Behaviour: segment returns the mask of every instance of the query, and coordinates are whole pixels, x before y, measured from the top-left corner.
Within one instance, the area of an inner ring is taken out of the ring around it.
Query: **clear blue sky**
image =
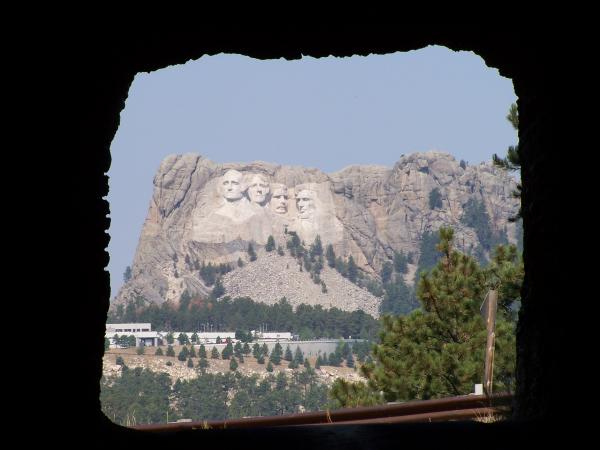
[[[138,74],[131,86],[119,129],[111,146],[112,164],[109,173],[110,230],[111,240],[109,246],[112,296],[117,294],[125,267],[131,264],[152,193],[153,175],[167,154],[196,152],[216,162],[261,161],[315,167],[329,173],[352,164],[380,164],[392,166],[402,154],[435,149],[450,153],[473,164],[490,159],[493,153],[503,154],[518,138],[505,117],[511,103],[516,101],[512,81],[500,76],[497,70],[488,68],[479,56],[470,52],[454,52],[444,47],[429,47],[418,51],[363,57],[286,60],[257,60],[238,55],[205,56],[198,60],[152,72]]]

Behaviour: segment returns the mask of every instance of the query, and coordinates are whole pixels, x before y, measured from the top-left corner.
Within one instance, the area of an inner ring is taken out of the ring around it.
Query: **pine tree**
[[[202,371],[203,370],[207,368],[208,368],[209,364],[206,358],[204,357],[205,358],[200,358],[198,364],[198,369],[199,367]]]
[[[259,344],[257,343],[255,343],[252,348],[252,353],[254,357],[258,359],[259,355],[261,354],[261,350]]]
[[[240,342],[238,341],[233,348],[234,354],[237,357],[235,358],[239,358],[242,353],[242,346]]]
[[[288,344],[285,351],[284,360],[285,360],[289,362],[293,360],[293,355],[289,345]]]
[[[521,168],[521,161],[522,159],[518,142],[515,146],[509,146],[506,157],[501,159],[497,154],[494,154],[492,158],[494,165],[508,171],[519,171]],[[519,120],[517,104],[513,103],[510,107],[509,112],[506,118],[511,124],[514,129],[518,131]],[[521,200],[522,192],[522,183],[517,183],[517,190],[513,192],[512,196]],[[522,210],[520,206],[517,216],[509,218],[509,221],[516,221],[522,218]]]
[[[115,362],[115,364],[121,366],[125,366],[125,364],[124,360],[121,356],[117,356]]]
[[[166,337],[167,342],[170,346],[171,345],[174,343],[174,337],[172,333],[173,332],[169,332]]]
[[[321,287],[321,292],[323,293],[327,293],[328,291],[327,287],[324,281],[322,280],[320,281]]]
[[[400,252],[394,252],[394,270],[398,273],[403,274],[407,273],[408,269],[407,262],[408,264],[408,259],[401,250]]]
[[[241,268],[244,266],[244,263],[240,256],[237,262],[238,267]]]
[[[263,343],[263,344],[261,348],[261,353],[266,357],[270,356],[269,355],[269,351],[268,347],[266,343]]]
[[[240,353],[238,359],[239,363],[242,364],[245,362],[243,354],[244,353]]]
[[[279,342],[277,342],[271,354],[269,359],[273,364],[278,365],[281,363],[282,352],[283,354],[282,348]]]
[[[178,342],[179,340],[180,345],[183,345],[189,343],[189,341],[187,336],[188,335],[182,332],[182,333],[181,332],[177,338]]]
[[[393,267],[391,263],[386,261],[383,265],[381,272],[381,282],[385,284],[389,282],[391,278],[393,271]]]
[[[191,357],[189,359],[188,357],[187,363],[187,367],[192,368],[194,367],[193,361]]]
[[[347,357],[346,360],[346,366],[350,368],[354,368],[355,366],[355,362],[353,356],[354,355],[350,352]]]
[[[304,355],[299,346],[297,346],[294,355],[294,360],[298,365],[303,363],[304,359]]]
[[[124,283],[126,283],[131,279],[132,275],[132,271],[130,266],[127,266],[125,270],[123,275],[123,279]]]
[[[336,367],[339,367],[341,363],[341,358],[333,352],[329,354],[328,361],[328,365]]]
[[[357,277],[358,273],[358,269],[352,255],[351,254],[348,261],[347,272],[347,276],[350,281],[355,282],[356,282]]]
[[[265,249],[268,252],[270,252],[274,250],[276,245],[274,239],[272,235],[269,235]]]
[[[176,356],[173,348],[172,345],[168,345],[167,351],[166,352],[166,356],[171,357],[172,357]]]
[[[266,371],[272,373],[274,369],[272,364],[269,360],[269,362],[266,367]]]
[[[320,355],[318,355],[315,365],[315,369],[320,369],[320,368],[322,364],[322,359]]]
[[[230,363],[229,367],[231,371],[236,371],[238,367],[238,364],[235,358],[236,357],[232,357],[230,361]]]
[[[194,348],[193,345],[191,346],[190,347],[188,356],[191,358],[195,358],[197,356]]]
[[[478,309],[490,285],[499,289],[499,305],[510,305],[516,290],[509,285],[520,285],[518,270],[511,270],[511,258],[497,254],[499,266],[483,270],[474,259],[455,250],[452,245],[453,233],[451,229],[441,228],[438,249],[443,256],[436,266],[420,278],[417,293],[423,307],[407,316],[394,317],[384,316],[380,344],[374,345],[373,352],[376,363],[367,362],[360,368],[373,392],[382,391],[386,401],[394,401],[435,398],[469,394],[475,384],[481,381],[487,331]],[[514,382],[514,323],[502,307],[498,313],[496,329],[496,348],[494,372],[495,390],[510,390]]]
[[[314,240],[313,244],[311,244],[309,251],[310,256],[313,261],[319,256],[323,256],[323,249],[321,239],[319,235],[317,235]]]
[[[223,285],[220,277],[216,279],[213,289],[211,292],[211,298],[216,299],[217,299],[221,297],[225,294],[225,289]]]
[[[308,358],[305,358],[304,361],[304,365],[305,369],[309,370],[310,368],[311,370],[311,366],[309,361]]]
[[[221,340],[220,336],[217,336],[216,340],[216,344],[221,344],[222,342],[222,338]]]
[[[242,349],[242,353],[246,355],[249,355],[251,352],[250,346],[249,346],[248,342],[245,342],[243,347]]]
[[[379,392],[375,392],[368,384],[361,382],[354,383],[345,381],[343,378],[339,378],[334,381],[330,391],[330,395],[333,400],[333,404],[335,408],[343,408],[363,406],[373,406],[385,403],[384,399]]]
[[[163,356],[163,352],[161,348],[159,347],[158,346],[155,352],[155,355],[158,356]]]
[[[264,364],[265,362],[265,358],[263,354],[261,353],[260,353],[257,359],[257,363],[260,364]]]
[[[188,351],[187,347],[183,347],[178,355],[178,359],[183,362],[184,361],[186,361],[189,355],[188,356]]]
[[[193,343],[197,343],[198,339],[198,334],[195,332],[194,332],[191,337],[191,342]]]
[[[336,257],[335,253],[331,244],[328,244],[326,250],[326,257],[329,267],[334,268],[336,267]]]
[[[233,355],[233,347],[231,343],[228,343],[224,349],[222,350],[221,355],[222,359],[226,360],[231,358]]]
[[[213,346],[213,348],[211,352],[211,359],[219,359],[220,356],[218,351],[216,347]]]
[[[136,339],[134,335],[129,335],[127,339],[127,346],[131,347],[135,347],[136,345]]]
[[[250,261],[255,261],[257,258],[257,256],[253,247],[252,243],[250,243],[249,242],[247,251],[249,256]]]
[[[207,358],[207,355],[206,350],[204,344],[201,344],[199,348],[198,357],[201,358]]]
[[[430,191],[429,198],[429,206],[431,210],[437,209],[441,209],[443,207],[442,196],[439,189],[437,187]]]

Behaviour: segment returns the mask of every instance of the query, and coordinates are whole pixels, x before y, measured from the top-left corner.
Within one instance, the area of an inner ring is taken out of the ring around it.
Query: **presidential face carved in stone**
[[[258,204],[262,206],[266,203],[267,197],[270,191],[269,182],[263,175],[257,174],[252,176],[249,183],[248,188],[248,195],[251,201]]]
[[[278,214],[286,214],[288,210],[288,190],[286,186],[282,184],[274,184],[272,187],[271,207],[274,212]]]
[[[301,219],[308,219],[313,217],[315,209],[315,198],[314,200],[315,193],[308,189],[301,189],[296,195],[296,203],[298,211],[298,217]]]
[[[221,187],[224,197],[227,201],[232,202],[240,200],[243,196],[242,175],[239,171],[233,169],[226,172],[222,178],[221,183]]]

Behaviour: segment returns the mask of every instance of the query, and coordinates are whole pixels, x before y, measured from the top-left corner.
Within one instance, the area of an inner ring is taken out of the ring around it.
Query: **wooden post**
[[[495,329],[498,295],[497,290],[490,290],[487,295],[482,305],[481,311],[483,316],[486,321],[487,334],[487,338],[485,358],[484,379],[483,387],[485,392],[489,397],[492,393],[493,375],[493,368],[495,344]]]

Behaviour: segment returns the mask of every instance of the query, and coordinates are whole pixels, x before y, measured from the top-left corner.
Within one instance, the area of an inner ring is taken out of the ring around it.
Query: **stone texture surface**
[[[479,245],[475,231],[460,224],[464,205],[470,197],[484,202],[494,230],[506,230],[510,242],[516,242],[515,225],[507,220],[518,211],[518,202],[510,195],[516,188],[516,180],[488,162],[463,168],[450,154],[432,151],[402,156],[392,168],[380,166],[351,166],[335,173],[325,174],[317,169],[279,165],[263,162],[216,164],[196,154],[174,155],[165,158],[154,179],[154,191],[133,262],[131,280],[123,286],[113,301],[116,305],[142,296],[151,302],[176,301],[186,288],[191,294],[208,295],[211,290],[201,282],[194,263],[231,263],[236,269],[224,278],[228,295],[247,295],[258,301],[270,302],[285,296],[292,302],[313,302],[348,310],[359,308],[372,313],[375,302],[367,292],[356,293],[346,280],[326,269],[323,276],[330,294],[312,293],[317,288],[304,272],[307,282],[290,293],[299,268],[290,257],[262,267],[260,260],[239,271],[235,263],[239,257],[246,260],[248,242],[261,250],[270,234],[285,247],[285,229],[297,231],[308,247],[318,233],[324,246],[331,243],[337,255],[346,258],[352,255],[360,269],[375,276],[396,249],[418,254],[420,239],[424,232],[437,230],[442,224],[455,228],[456,243],[459,248]],[[255,182],[257,174],[273,186],[283,185],[288,188],[287,212],[276,211],[276,204],[258,203],[246,195],[233,201],[223,193],[225,176],[232,169],[241,173],[242,192]],[[442,194],[443,208],[434,210],[429,209],[429,192],[436,187]],[[295,275],[286,281],[287,273]],[[289,272],[284,268],[289,260]]]

